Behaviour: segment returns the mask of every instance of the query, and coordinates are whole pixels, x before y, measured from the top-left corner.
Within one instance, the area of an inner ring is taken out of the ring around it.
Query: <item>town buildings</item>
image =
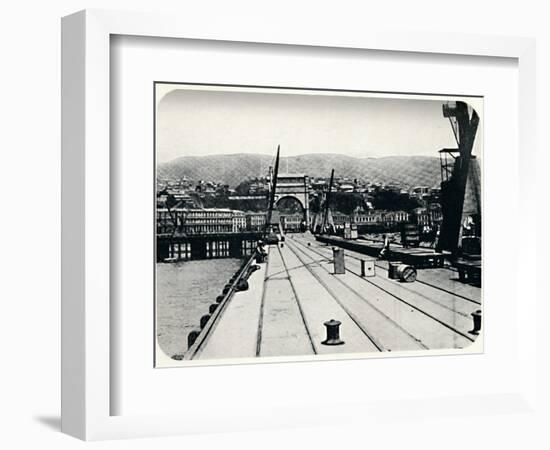
[[[265,226],[266,218],[266,214],[262,212],[246,212],[222,208],[207,208],[201,209],[195,208],[194,209],[177,207],[171,208],[162,207],[157,209],[157,234],[182,234],[189,235],[223,233],[230,233],[246,231],[261,231]]]
[[[248,212],[245,214],[246,218],[246,226],[247,231],[259,231],[264,230],[267,218],[265,212]]]
[[[244,212],[240,211],[233,211],[232,220],[233,225],[232,230],[234,232],[238,232],[245,231],[246,229],[246,216]]]

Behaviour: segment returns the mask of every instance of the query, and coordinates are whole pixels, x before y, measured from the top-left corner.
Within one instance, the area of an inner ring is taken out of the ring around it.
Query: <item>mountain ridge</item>
[[[359,157],[330,153],[312,153],[280,158],[280,171],[294,173],[304,173],[311,177],[328,177],[334,168],[336,176],[344,176],[352,179],[357,178],[374,183],[396,183],[409,186],[421,185],[436,186],[440,181],[440,165],[438,157],[413,155],[409,156],[392,155],[379,157]],[[244,180],[267,175],[269,165],[275,163],[272,155],[257,153],[253,154],[237,153],[225,155],[185,156],[157,164],[157,177],[162,178],[173,178],[177,179],[185,177],[194,181],[203,180],[219,182],[234,187]]]

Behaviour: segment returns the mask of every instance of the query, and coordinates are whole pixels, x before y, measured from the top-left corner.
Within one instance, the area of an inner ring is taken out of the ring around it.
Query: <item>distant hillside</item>
[[[335,175],[353,178],[360,178],[369,182],[398,183],[410,186],[419,185],[433,186],[440,183],[440,165],[438,157],[414,156],[393,156],[377,158],[358,158],[337,154],[307,154],[293,157],[281,157],[280,172],[286,172],[288,163],[288,171],[294,173],[303,173],[315,177],[330,177],[331,168],[335,170]],[[157,175],[162,178],[179,178],[186,177],[192,180],[207,180],[218,181],[233,187],[237,186],[242,180],[266,175],[269,165],[273,164],[273,157],[269,155],[257,154],[234,154],[230,155],[195,156],[181,157],[158,165]]]

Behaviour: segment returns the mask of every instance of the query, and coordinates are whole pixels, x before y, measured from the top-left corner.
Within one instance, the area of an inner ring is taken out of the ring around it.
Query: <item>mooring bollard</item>
[[[345,274],[345,269],[344,250],[340,248],[336,247],[333,247],[333,254],[334,270],[334,274]]]
[[[474,311],[476,312],[471,313],[471,315],[473,319],[473,324],[474,328],[469,332],[474,335],[479,335],[481,328],[482,311],[480,310]]]
[[[236,292],[248,290],[249,286],[249,285],[248,281],[242,278],[241,278],[237,284],[235,288]]]
[[[322,344],[327,345],[341,345],[346,343],[340,339],[339,328],[342,322],[332,319],[324,323],[326,330],[327,336],[325,341],[322,342]]]
[[[193,345],[200,333],[200,331],[196,330],[192,330],[188,335],[187,344],[188,342],[188,348],[189,348]]]
[[[200,328],[203,329],[206,325],[211,316],[209,315],[211,314],[205,314],[207,315],[203,315],[200,320]]]

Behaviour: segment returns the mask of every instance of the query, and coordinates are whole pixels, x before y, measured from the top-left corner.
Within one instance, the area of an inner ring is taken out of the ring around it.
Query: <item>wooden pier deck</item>
[[[473,329],[472,312],[482,309],[480,288],[460,281],[455,271],[439,267],[419,270],[416,283],[404,283],[387,278],[387,262],[375,261],[375,277],[360,277],[361,259],[375,260],[362,253],[344,249],[346,273],[337,275],[333,274],[332,247],[315,240],[311,234],[290,234],[282,244],[270,246],[268,258],[249,278],[249,289],[232,295],[208,327],[202,330],[199,343],[191,347],[185,358],[196,360],[268,357],[273,356],[304,356],[425,350],[467,348],[477,337],[469,332]],[[336,347],[322,344],[326,337],[325,322],[331,319],[340,321],[340,337],[345,343]]]

